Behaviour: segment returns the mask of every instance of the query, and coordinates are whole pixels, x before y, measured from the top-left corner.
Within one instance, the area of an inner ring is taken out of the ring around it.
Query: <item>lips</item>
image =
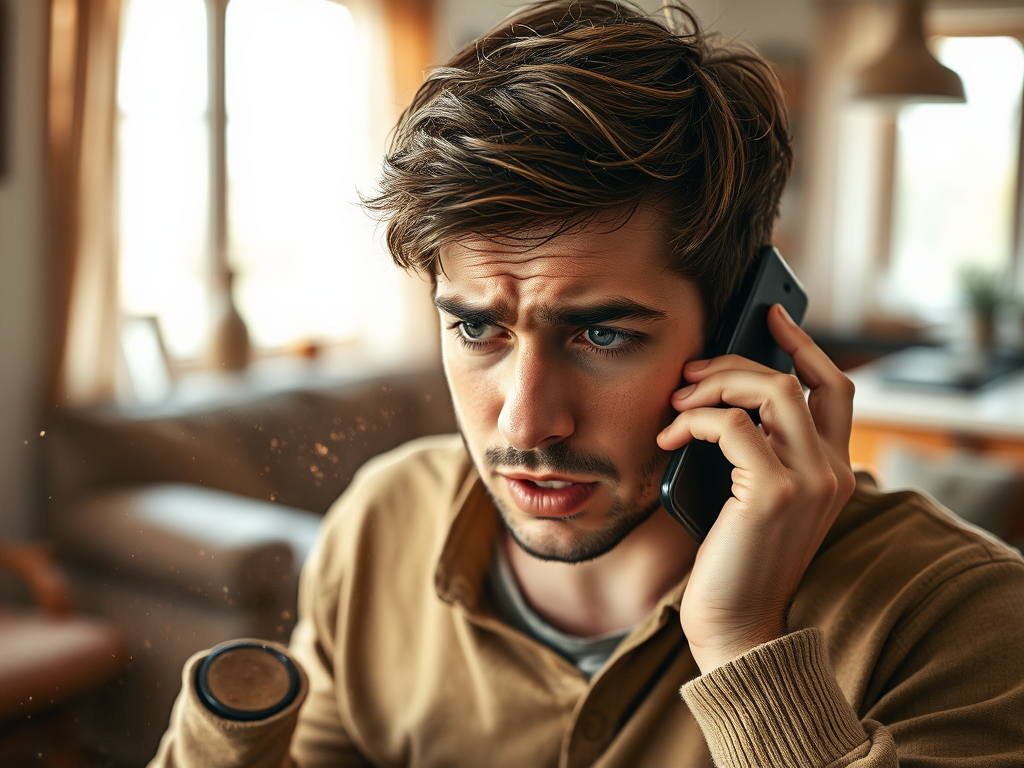
[[[521,511],[537,517],[568,517],[580,511],[596,492],[599,483],[579,483],[556,478],[533,479],[504,475],[512,500]]]

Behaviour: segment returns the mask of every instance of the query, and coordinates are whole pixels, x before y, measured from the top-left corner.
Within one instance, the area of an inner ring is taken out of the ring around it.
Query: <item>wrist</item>
[[[720,667],[733,661],[757,647],[785,636],[788,632],[783,624],[779,623],[771,626],[760,627],[756,629],[737,633],[716,633],[713,643],[697,644],[690,642],[690,651],[702,674],[705,675]]]

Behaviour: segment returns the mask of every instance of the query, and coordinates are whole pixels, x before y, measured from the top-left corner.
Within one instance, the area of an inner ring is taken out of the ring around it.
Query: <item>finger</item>
[[[767,443],[765,436],[753,423],[745,411],[740,408],[698,408],[681,414],[658,435],[657,442],[663,450],[675,450],[695,439],[717,443],[725,456],[734,466],[757,473],[774,473],[783,469],[778,457]]]
[[[770,309],[768,319],[769,329],[778,344],[793,360],[796,372],[809,388],[808,405],[819,434],[829,445],[848,461],[850,439],[852,424],[853,384],[801,328],[792,319],[781,305],[776,304]]]
[[[674,394],[671,400],[672,406],[681,411],[704,407],[712,407],[723,404],[759,411],[762,425],[772,447],[786,466],[793,466],[794,455],[806,455],[806,451],[817,450],[818,437],[799,382],[795,376],[766,369],[754,371],[732,370],[719,372]]]
[[[769,367],[735,354],[728,354],[709,359],[694,360],[684,364],[683,375],[685,380],[689,382],[698,382],[717,373],[728,370],[739,370],[756,371],[768,373],[777,371]]]

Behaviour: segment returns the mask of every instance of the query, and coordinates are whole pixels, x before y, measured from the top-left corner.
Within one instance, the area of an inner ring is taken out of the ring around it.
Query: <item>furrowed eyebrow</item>
[[[590,307],[570,308],[558,308],[546,307],[541,310],[539,319],[546,324],[577,326],[594,326],[622,320],[660,320],[666,317],[666,312],[639,304],[627,299],[623,299]]]
[[[500,308],[481,308],[473,307],[455,298],[434,297],[434,305],[442,311],[465,322],[489,325],[499,325],[507,320],[508,313]]]
[[[621,299],[593,306],[573,308],[542,307],[537,318],[542,324],[574,326],[580,327],[593,326],[624,320],[660,320],[666,317],[665,312],[625,299]],[[503,308],[484,308],[474,307],[456,298],[434,297],[434,304],[440,310],[465,322],[495,325],[507,323],[509,315]]]

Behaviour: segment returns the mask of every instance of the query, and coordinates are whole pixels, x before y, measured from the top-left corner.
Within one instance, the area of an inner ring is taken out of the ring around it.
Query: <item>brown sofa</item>
[[[455,425],[445,382],[439,369],[379,375],[255,396],[242,394],[218,403],[131,410],[108,407],[57,413],[46,426],[45,528],[72,577],[77,605],[113,621],[128,639],[129,667],[106,692],[89,724],[91,740],[117,761],[142,766],[155,751],[179,685],[182,665],[192,652],[234,637],[260,637],[286,641],[294,623],[298,571],[315,538],[320,518],[367,459],[420,435],[453,431]]]

